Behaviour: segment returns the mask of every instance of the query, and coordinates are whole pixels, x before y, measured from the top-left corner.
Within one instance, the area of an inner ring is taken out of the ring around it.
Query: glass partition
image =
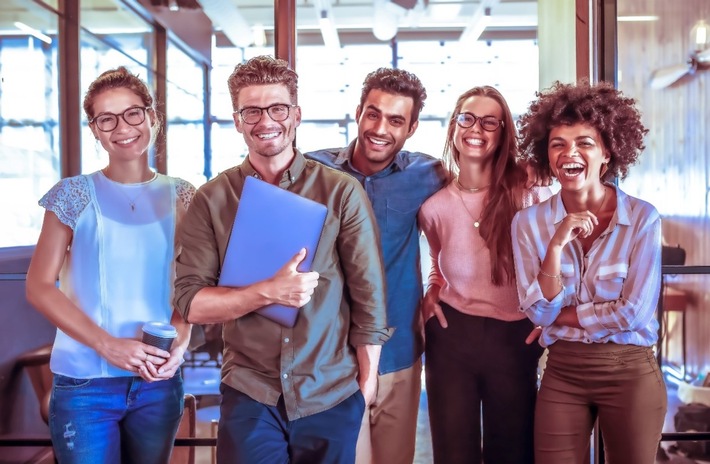
[[[33,2],[27,2],[18,12],[12,29],[2,30],[0,37],[0,61],[2,65],[0,78],[0,210],[2,214],[4,227],[0,239],[0,247],[34,244],[38,237],[44,210],[36,204],[41,196],[59,179],[60,173],[58,119],[59,108],[57,54],[57,15]]]

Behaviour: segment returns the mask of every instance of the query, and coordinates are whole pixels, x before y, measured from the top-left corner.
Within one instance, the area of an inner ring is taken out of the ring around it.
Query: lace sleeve
[[[194,195],[196,191],[194,186],[188,182],[184,180],[179,178],[175,178],[176,190],[177,196],[185,209],[188,208]]]
[[[75,176],[77,177],[66,178],[61,180],[44,195],[39,201],[39,205],[54,213],[61,222],[74,230],[79,217],[81,213],[90,202],[90,197],[88,181],[85,176]]]

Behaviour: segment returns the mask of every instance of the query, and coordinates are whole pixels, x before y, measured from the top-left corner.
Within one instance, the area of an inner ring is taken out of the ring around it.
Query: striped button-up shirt
[[[574,239],[564,247],[561,258],[561,273],[564,288],[550,302],[544,297],[537,280],[550,240],[567,213],[559,193],[541,204],[517,212],[512,225],[512,233],[520,308],[534,323],[544,328],[540,343],[547,347],[559,339],[587,343],[610,343],[651,346],[657,342],[658,323],[654,315],[659,297],[661,268],[661,219],[655,208],[648,203],[625,194],[616,186],[617,209],[607,228],[594,242],[586,255],[579,240]],[[565,306],[575,306],[582,329],[553,324]]]

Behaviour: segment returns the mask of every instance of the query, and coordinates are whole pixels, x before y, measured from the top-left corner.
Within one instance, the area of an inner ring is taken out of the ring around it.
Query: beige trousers
[[[370,407],[366,409],[358,438],[356,450],[356,464],[412,464],[414,458],[418,409],[420,400],[422,362],[420,358],[412,367],[391,373],[378,376],[378,388],[376,396]]]

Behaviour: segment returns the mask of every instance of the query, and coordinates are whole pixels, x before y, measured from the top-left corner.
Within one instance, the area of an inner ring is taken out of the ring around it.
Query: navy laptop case
[[[219,286],[239,287],[246,286],[270,278],[290,260],[302,248],[307,248],[306,256],[297,269],[302,272],[310,271],[325,221],[327,209],[324,205],[250,176],[245,181],[222,266],[219,282]],[[257,309],[257,313],[287,327],[294,327],[298,314],[298,308],[274,304]]]

